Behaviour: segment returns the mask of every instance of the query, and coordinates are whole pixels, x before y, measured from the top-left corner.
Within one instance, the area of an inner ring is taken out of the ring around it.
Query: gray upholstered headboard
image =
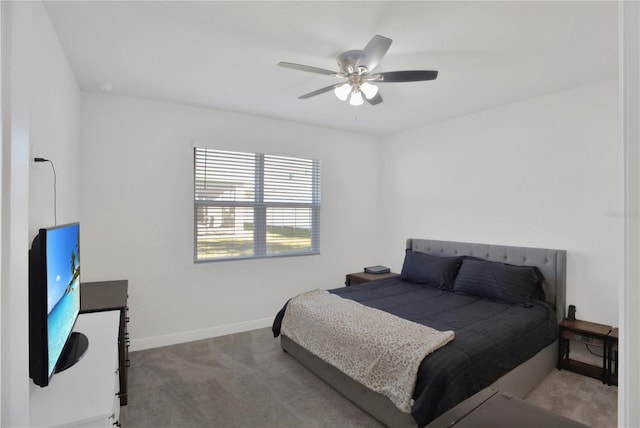
[[[547,280],[544,289],[547,302],[556,307],[556,314],[558,322],[565,318],[566,268],[566,250],[561,250],[521,247],[459,242],[424,239],[409,239],[407,242],[406,248],[423,253],[442,256],[455,256],[468,255],[492,261],[502,262],[516,265],[537,266]]]

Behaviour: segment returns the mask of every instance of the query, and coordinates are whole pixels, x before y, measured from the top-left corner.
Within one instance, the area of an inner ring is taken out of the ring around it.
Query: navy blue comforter
[[[508,304],[420,285],[393,278],[329,290],[335,294],[439,330],[453,330],[456,334],[454,340],[425,358],[420,365],[414,392],[412,414],[419,426],[423,426],[460,402],[489,385],[509,371],[530,358],[557,338],[558,330],[554,309],[545,302],[535,301],[528,307]],[[274,337],[279,335],[281,321],[287,305],[276,316],[273,326]]]

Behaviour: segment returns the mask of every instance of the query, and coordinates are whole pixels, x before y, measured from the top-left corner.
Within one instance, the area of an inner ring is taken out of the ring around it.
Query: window
[[[194,220],[195,246],[194,257],[196,262],[246,258],[318,254],[320,250],[320,161],[249,153],[243,153],[194,148]]]

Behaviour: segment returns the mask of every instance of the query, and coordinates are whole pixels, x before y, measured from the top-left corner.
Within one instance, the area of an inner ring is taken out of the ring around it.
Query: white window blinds
[[[222,151],[199,148],[194,148],[194,205],[195,261],[207,261],[228,259],[313,254],[320,253],[320,161],[258,154]]]

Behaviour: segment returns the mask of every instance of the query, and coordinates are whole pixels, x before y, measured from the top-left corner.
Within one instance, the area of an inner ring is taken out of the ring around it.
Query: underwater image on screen
[[[48,312],[47,321],[48,347],[48,375],[51,375],[72,329],[80,308],[80,292],[79,225],[76,224],[53,229],[47,231],[46,246],[47,280],[47,308]]]

